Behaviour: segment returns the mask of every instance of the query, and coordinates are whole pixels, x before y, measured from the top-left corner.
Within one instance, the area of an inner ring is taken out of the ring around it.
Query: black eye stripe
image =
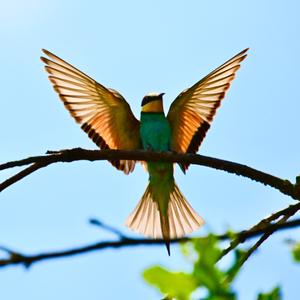
[[[152,101],[154,99],[150,99],[152,98],[148,96],[145,96],[142,101],[141,106],[143,106]]]
[[[145,96],[142,101],[141,106],[143,106],[153,101],[162,100],[162,97],[160,96]]]

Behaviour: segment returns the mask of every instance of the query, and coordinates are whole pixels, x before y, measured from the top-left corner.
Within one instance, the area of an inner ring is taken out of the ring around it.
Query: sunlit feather
[[[49,73],[49,77],[54,89],[59,95],[65,106],[69,111],[71,115],[92,140],[102,149],[113,149],[134,150],[140,148],[139,129],[139,122],[134,116],[128,104],[122,96],[116,91],[105,87],[71,65],[50,52],[46,50],[42,50],[50,59],[43,57],[40,59],[46,64],[45,69]],[[120,160],[111,162],[118,169],[123,171],[127,174],[134,170],[135,162],[133,161]]]
[[[209,128],[218,107],[225,96],[226,91],[229,89],[231,81],[234,79],[236,71],[240,68],[240,63],[245,59],[247,50],[245,49],[209,74],[190,88],[182,92],[175,100],[171,106],[167,117],[172,128],[172,150],[181,153],[196,153]],[[188,168],[187,164],[181,166],[184,171]]]

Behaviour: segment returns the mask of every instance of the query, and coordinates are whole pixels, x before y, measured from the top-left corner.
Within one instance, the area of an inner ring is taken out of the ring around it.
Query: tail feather
[[[127,219],[125,224],[132,230],[136,232],[140,233],[148,237],[157,238],[161,238],[162,236],[161,228],[160,223],[160,216],[157,202],[153,201],[151,196],[150,189],[149,185],[148,185],[145,192],[140,201],[134,210]]]
[[[167,216],[160,214],[160,220],[162,235],[163,239],[164,239],[168,254],[170,257],[170,224],[168,216]]]
[[[196,230],[204,224],[203,220],[193,209],[182,194],[176,184],[174,182],[174,187],[170,195],[170,200],[168,206],[167,215],[160,214],[158,203],[153,199],[150,186],[148,185],[144,194],[136,207],[126,221],[126,225],[132,230],[149,237],[157,239],[162,237],[166,242],[167,249],[169,249],[167,243],[169,243],[170,239],[181,237]]]

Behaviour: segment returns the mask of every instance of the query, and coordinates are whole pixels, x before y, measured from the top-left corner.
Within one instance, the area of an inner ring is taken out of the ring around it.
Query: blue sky
[[[105,85],[117,89],[128,101],[138,118],[141,99],[149,91],[165,92],[165,109],[176,95],[244,48],[250,47],[249,54],[231,87],[200,150],[202,154],[239,162],[293,181],[299,173],[299,73],[299,1],[130,1],[77,1],[1,0],[0,21],[1,54],[0,58],[2,91],[1,95],[0,142],[0,158],[2,162],[65,148],[80,147],[95,149],[94,145],[69,116],[51,87],[39,59],[42,47],[52,51]],[[114,237],[87,224],[88,217],[96,217],[129,233],[123,223],[140,198],[147,184],[147,175],[139,165],[133,175],[125,176],[113,168],[106,162],[78,162],[71,164],[56,164],[34,174],[3,192],[0,203],[0,244],[28,253],[65,248]],[[176,270],[187,268],[177,248],[173,246],[172,257],[167,257],[164,247],[138,247],[133,249],[109,250],[72,258],[36,264],[28,272],[19,266],[0,270],[1,294],[4,299],[85,299],[158,299],[158,294],[143,283],[140,274],[144,268],[158,263]],[[293,202],[276,191],[245,179],[202,167],[192,166],[186,176],[176,170],[176,180],[189,201],[207,223],[202,233],[211,230],[220,233],[229,228],[239,230],[250,227],[263,217]],[[299,230],[289,230],[270,238],[248,262],[237,280],[236,289],[240,291],[240,299],[253,299],[256,291],[266,291],[281,282],[286,300],[294,300],[298,292],[297,279],[300,274],[300,267],[292,263],[288,246],[283,242],[286,237],[300,238]],[[11,170],[0,174],[1,180],[10,175]]]

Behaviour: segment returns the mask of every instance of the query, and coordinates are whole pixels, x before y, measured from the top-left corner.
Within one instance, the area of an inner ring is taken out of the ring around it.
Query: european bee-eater
[[[214,116],[240,65],[247,55],[247,48],[210,73],[191,87],[182,92],[171,105],[166,117],[163,108],[163,93],[150,93],[143,97],[140,122],[136,119],[125,99],[115,90],[105,87],[71,65],[45,49],[43,51],[49,58],[41,57],[42,61],[46,64],[45,68],[56,91],[71,115],[92,140],[102,149],[113,149],[132,150],[141,149],[157,151],[173,151],[179,153],[196,153],[209,128]],[[169,253],[169,239],[181,237],[199,228],[204,223],[202,218],[194,211],[180,191],[174,180],[173,173],[173,163],[161,162],[142,162],[149,173],[149,183],[138,205],[126,221],[126,225],[131,229],[148,237],[164,239]],[[136,161],[130,160],[110,161],[113,166],[127,174],[133,171]],[[179,164],[185,174],[189,164]]]

